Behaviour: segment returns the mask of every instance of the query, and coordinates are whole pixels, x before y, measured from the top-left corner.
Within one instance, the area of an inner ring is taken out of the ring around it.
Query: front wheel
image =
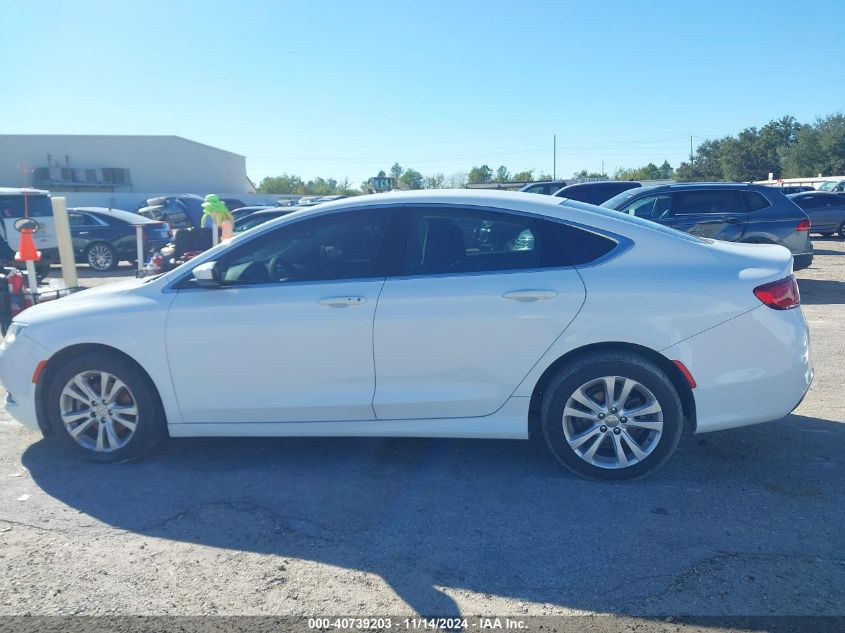
[[[839,237],[845,239],[845,221],[843,221],[843,223],[839,226],[838,233]]]
[[[644,476],[656,470],[665,463],[677,447],[683,429],[683,411],[677,391],[669,378],[657,365],[638,355],[626,351],[590,353],[560,371],[547,388],[543,401],[541,419],[545,438],[552,452],[565,467],[586,478],[605,480],[629,480]]]
[[[112,270],[116,267],[118,263],[117,254],[112,246],[103,242],[98,242],[90,246],[87,251],[86,256],[87,261],[92,268],[100,272],[104,272]]]
[[[125,461],[136,458],[154,446],[166,435],[164,418],[155,390],[148,377],[135,365],[117,356],[100,351],[81,355],[65,363],[51,379],[47,389],[47,415],[56,437],[78,456],[90,461],[105,462]]]

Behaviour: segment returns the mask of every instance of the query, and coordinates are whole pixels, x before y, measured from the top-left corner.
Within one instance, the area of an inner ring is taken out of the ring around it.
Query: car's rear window
[[[770,201],[762,194],[756,191],[746,191],[742,193],[747,210],[750,212],[757,211],[771,206]]]

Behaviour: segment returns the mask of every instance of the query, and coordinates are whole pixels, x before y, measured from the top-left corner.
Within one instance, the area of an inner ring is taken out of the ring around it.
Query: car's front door
[[[377,377],[373,406],[378,419],[475,417],[492,414],[506,402],[530,369],[575,317],[585,298],[585,288],[577,271],[548,252],[556,252],[542,219],[514,213],[459,206],[407,206],[406,264],[402,275],[388,277],[380,296],[375,322],[374,353]]]
[[[671,192],[671,209],[659,222],[697,236],[728,241],[738,241],[742,238],[747,219],[746,207],[739,190],[733,189],[691,189]]]
[[[212,423],[373,420],[372,400],[375,383],[372,348],[373,317],[384,280],[379,255],[392,211],[383,207],[322,214],[291,221],[230,248],[216,263],[221,286],[212,288],[192,287],[190,279],[183,283],[170,307],[166,335],[168,359],[183,421],[187,423]]]

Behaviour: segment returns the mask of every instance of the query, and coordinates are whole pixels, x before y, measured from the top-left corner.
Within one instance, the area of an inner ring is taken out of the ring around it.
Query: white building
[[[244,156],[176,136],[100,135],[0,135],[0,186],[11,187],[31,186],[67,197],[69,206],[106,206],[135,209],[142,200],[161,195],[192,193],[203,195],[210,193],[239,198],[256,191],[247,176]]]

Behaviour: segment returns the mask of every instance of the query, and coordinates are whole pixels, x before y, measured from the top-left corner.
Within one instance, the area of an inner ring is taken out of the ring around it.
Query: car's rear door
[[[560,258],[546,257],[544,253],[556,252],[540,218],[499,210],[447,205],[406,206],[407,236],[404,267],[399,275],[388,277],[380,296],[374,324],[374,354],[377,378],[373,406],[378,419],[472,417],[492,414],[504,404],[527,373],[578,313],[586,294],[579,273]]]
[[[659,222],[700,237],[718,239],[728,241],[739,241],[742,237],[747,219],[747,211],[739,189],[702,188],[677,190],[671,193],[671,206],[669,211]]]

